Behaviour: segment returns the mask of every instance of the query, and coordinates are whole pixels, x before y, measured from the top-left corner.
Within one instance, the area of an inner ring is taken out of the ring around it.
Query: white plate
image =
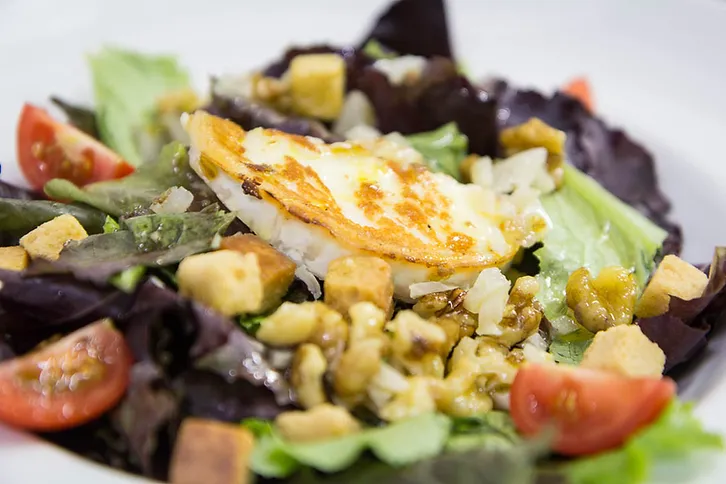
[[[488,0],[451,0],[450,21],[457,51],[473,73],[504,75],[515,83],[551,89],[574,75],[587,74],[594,86],[598,109],[612,124],[620,125],[655,153],[663,188],[674,202],[674,217],[683,224],[686,239],[685,256],[694,261],[707,261],[715,244],[726,243],[726,159],[723,142],[726,131],[726,95],[722,84],[726,76],[726,2],[715,0],[590,0]],[[59,94],[70,100],[83,101],[90,97],[90,85],[83,55],[106,42],[151,51],[178,53],[193,72],[198,86],[204,87],[208,74],[247,70],[277,57],[287,44],[326,41],[341,43],[356,41],[386,0],[361,2],[328,0],[268,0],[263,2],[210,0],[105,1],[83,0],[0,0],[0,157],[3,180],[18,181],[14,150],[16,118],[25,100],[47,106],[49,94]],[[30,437],[0,427],[0,482],[6,484],[48,482],[83,484],[140,482],[133,478],[95,466]],[[726,379],[717,384],[697,408],[708,427],[726,433]],[[706,462],[697,483],[726,483],[726,460]],[[722,372],[720,366],[706,371]]]

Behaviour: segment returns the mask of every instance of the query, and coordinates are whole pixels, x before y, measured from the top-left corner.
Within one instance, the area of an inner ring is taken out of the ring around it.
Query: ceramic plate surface
[[[714,0],[486,0],[450,0],[449,20],[457,52],[472,73],[502,75],[516,84],[550,90],[575,75],[587,74],[594,88],[599,112],[613,125],[620,126],[655,153],[662,187],[674,204],[674,218],[683,224],[686,242],[684,256],[693,262],[710,260],[714,244],[726,244],[726,96],[723,85],[726,73],[726,1]],[[23,102],[29,101],[47,107],[49,95],[58,94],[71,101],[89,101],[91,90],[84,55],[107,43],[148,51],[174,53],[189,67],[199,88],[205,88],[209,74],[246,71],[277,57],[287,45],[327,41],[340,44],[357,40],[387,1],[294,0],[238,1],[136,0],[111,1],[77,0],[0,0],[0,158],[3,180],[21,181],[15,162],[15,124]],[[118,484],[144,481],[94,465],[26,435],[0,427],[0,484],[55,483],[96,484],[100,482]],[[705,395],[697,409],[709,428],[726,433],[726,382],[724,361],[714,357],[701,371]],[[726,458],[703,462],[697,483],[726,483]],[[668,472],[670,482],[687,482],[681,472]]]

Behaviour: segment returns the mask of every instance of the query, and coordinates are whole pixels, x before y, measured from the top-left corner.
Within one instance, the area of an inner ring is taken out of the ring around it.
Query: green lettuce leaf
[[[94,138],[99,140],[99,136],[95,112],[89,109],[68,103],[57,97],[51,97],[51,102],[60,108],[65,113],[69,123]]]
[[[467,154],[468,138],[458,130],[456,124],[452,122],[444,125],[433,131],[410,135],[406,137],[412,147],[421,153],[425,159],[430,170],[445,173],[460,181],[461,177],[460,165]]]
[[[46,194],[52,198],[82,203],[96,208],[108,214],[116,217],[142,213],[147,210],[152,203],[170,188],[177,186],[184,187],[194,194],[197,202],[203,204],[217,199],[212,192],[191,169],[186,148],[178,142],[172,142],[164,148],[156,161],[143,164],[133,173],[121,179],[93,183],[80,188],[68,180],[60,179],[50,180],[44,187]]]
[[[211,243],[214,236],[224,231],[235,218],[235,214],[221,211],[215,212],[203,211],[201,212],[170,214],[152,214],[125,219],[123,224],[126,229],[132,232],[138,249],[143,252],[150,252],[168,249],[202,240]]]
[[[354,465],[340,473],[330,474],[318,472],[309,468],[304,468],[284,481],[288,484],[370,484],[522,484],[528,483],[549,484],[567,484],[566,478],[560,473],[535,468],[536,460],[547,452],[546,441],[542,439],[522,440],[516,445],[502,446],[480,445],[455,450],[449,449],[433,457],[417,461],[404,466],[393,466],[364,454]],[[488,434],[488,430],[481,429],[484,435]]]
[[[71,273],[80,279],[102,284],[108,281],[125,291],[132,291],[145,274],[144,267],[161,267],[177,263],[190,255],[207,251],[214,247],[215,238],[226,229],[235,217],[234,213],[204,211],[194,213],[139,216],[127,219],[121,225],[121,229],[109,233],[94,235],[79,241],[72,241],[67,244],[56,261],[34,260],[28,270],[29,274]]]
[[[0,198],[0,233],[6,233],[18,237],[26,234],[40,225],[61,215],[68,214],[73,215],[90,234],[102,233],[106,214],[92,208],[40,200],[28,200]]]
[[[391,59],[395,58],[399,56],[399,54],[383,46],[381,43],[374,39],[370,39],[363,47],[363,52],[374,59]]]
[[[655,267],[655,258],[667,233],[611,194],[591,178],[569,165],[565,168],[564,183],[561,189],[542,198],[542,203],[552,222],[552,228],[543,241],[543,246],[534,253],[540,261],[539,283],[541,288],[538,297],[545,309],[545,314],[559,333],[567,333],[577,329],[576,324],[569,318],[565,301],[565,289],[568,277],[576,269],[585,266],[596,276],[603,267],[617,265],[632,269],[640,288],[643,288]]]
[[[451,435],[447,443],[446,450],[459,452],[474,449],[508,449],[520,444],[522,440],[519,436],[509,413],[498,411],[492,411],[485,414],[468,417],[458,417],[453,419]]]
[[[591,457],[580,459],[566,466],[565,470],[570,484],[637,484],[647,482],[654,467],[660,462],[686,461],[687,457],[702,451],[723,450],[723,440],[721,436],[705,431],[699,421],[692,413],[693,409],[691,404],[679,402],[675,400],[664,412],[654,424],[641,431],[633,437],[620,449]]]
[[[244,315],[239,317],[238,321],[243,330],[248,334],[255,335],[260,326],[262,322],[268,315]]]
[[[179,65],[174,57],[146,55],[116,48],[108,47],[89,57],[89,62],[92,74],[98,127],[102,141],[118,153],[130,163],[138,167],[145,159],[140,144],[140,136],[161,97],[172,92],[188,88],[190,84],[188,73]]]
[[[106,234],[113,233],[121,230],[119,223],[113,218],[107,215],[103,227],[103,233]]]
[[[555,361],[559,363],[564,363],[574,365],[579,364],[583,357],[585,350],[591,345],[594,334],[584,328],[580,328],[570,333],[556,335],[552,340],[549,347],[549,351],[553,356]]]
[[[138,285],[143,279],[146,274],[146,267],[142,265],[136,265],[124,270],[116,275],[112,276],[109,280],[110,283],[119,289],[127,293],[130,293],[134,291]]]
[[[265,477],[283,478],[291,474],[301,466],[305,466],[325,472],[338,472],[351,466],[365,450],[370,450],[381,461],[393,466],[400,466],[437,455],[445,446],[449,433],[451,422],[448,417],[438,414],[425,414],[378,428],[367,429],[352,435],[324,441],[305,443],[293,443],[284,441],[271,426],[265,427],[257,420],[242,423],[255,432],[258,439],[251,458],[251,467],[254,472]]]

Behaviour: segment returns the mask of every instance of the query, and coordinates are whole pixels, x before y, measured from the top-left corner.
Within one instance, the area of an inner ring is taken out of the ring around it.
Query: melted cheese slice
[[[200,111],[182,120],[191,140],[191,162],[193,167],[218,195],[221,201],[256,233],[296,261],[300,268],[324,279],[329,261],[339,256],[351,254],[375,255],[389,262],[393,270],[396,296],[408,300],[410,284],[431,281],[442,281],[461,287],[471,285],[483,268],[506,265],[514,256],[526,235],[511,213],[504,213],[495,194],[473,184],[462,184],[447,175],[430,172],[423,164],[411,161],[412,156],[398,157],[388,149],[386,157],[376,155],[376,150],[346,142],[327,144],[318,139],[259,128],[246,132],[236,124]]]

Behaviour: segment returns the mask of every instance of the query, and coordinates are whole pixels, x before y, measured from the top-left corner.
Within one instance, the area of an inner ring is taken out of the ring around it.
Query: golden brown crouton
[[[331,262],[324,281],[325,303],[342,314],[348,315],[350,307],[357,303],[366,301],[374,304],[390,315],[392,310],[393,302],[393,285],[390,265],[380,258],[364,256],[347,256],[336,259]]]
[[[252,481],[248,465],[253,447],[253,435],[239,424],[231,424],[195,418],[186,418],[182,424],[175,445],[170,467],[169,477],[172,484],[246,484]]]
[[[257,255],[253,253],[243,254],[229,250],[219,250],[219,251],[195,255],[185,258],[179,266],[177,273],[180,294],[198,301],[210,307],[227,316],[246,313],[258,313],[266,309],[263,305],[264,298],[261,272]]]
[[[338,117],[343,105],[345,91],[346,73],[345,61],[340,55],[332,53],[326,54],[312,54],[298,55],[291,61],[289,69],[293,107],[298,114],[328,120],[332,120]]]
[[[71,240],[80,240],[85,239],[88,235],[84,228],[76,218],[68,214],[64,214],[44,223],[24,236],[20,240],[20,244],[28,253],[33,258],[42,258],[50,260],[56,260],[66,243]]]
[[[262,285],[262,300],[259,311],[264,312],[278,305],[294,280],[296,267],[295,263],[286,256],[272,247],[260,238],[251,234],[240,234],[223,238],[220,245],[221,250],[231,250],[246,254],[252,253],[256,255],[260,270],[260,281]]]
[[[659,378],[662,374],[665,362],[665,355],[658,345],[648,339],[637,325],[620,325],[596,333],[591,344],[585,352],[581,363],[581,367],[596,369],[608,370],[632,377],[652,377]]]
[[[28,266],[28,254],[21,246],[13,246],[11,247],[0,247],[0,269],[15,271],[22,271]]]
[[[636,306],[635,313],[640,318],[654,317],[667,312],[672,295],[684,300],[690,300],[701,296],[708,282],[708,277],[702,271],[674,255],[668,255],[664,257],[647,286]]]

